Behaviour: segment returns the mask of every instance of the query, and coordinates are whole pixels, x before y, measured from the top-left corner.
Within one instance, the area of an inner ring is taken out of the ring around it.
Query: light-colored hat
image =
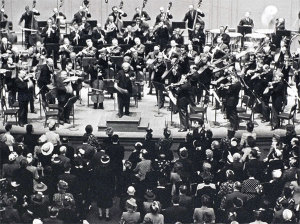
[[[131,198],[126,201],[127,207],[128,205],[135,208],[137,207],[136,200],[133,198]]]
[[[41,148],[41,153],[46,156],[50,155],[53,151],[54,147],[54,145],[50,142],[46,142],[48,143],[44,143]]]
[[[273,170],[272,173],[273,178],[276,178],[277,179],[281,177],[282,175],[282,171],[279,169],[275,169],[277,170]]]
[[[42,182],[35,184],[33,188],[34,188],[34,191],[39,192],[43,192],[47,190],[47,186],[43,183]]]
[[[129,186],[127,190],[127,194],[130,195],[134,195],[136,191],[135,192],[135,188],[133,186]]]
[[[41,135],[39,139],[40,144],[41,143],[44,143],[48,140],[47,139],[46,135]]]
[[[9,161],[15,161],[18,156],[16,152],[14,152],[14,151],[10,153],[9,158],[8,156]]]
[[[287,221],[291,220],[293,216],[293,212],[289,209],[284,209],[283,213],[282,214],[284,220]]]
[[[49,129],[53,128],[56,124],[56,121],[54,120],[50,120],[48,125]]]

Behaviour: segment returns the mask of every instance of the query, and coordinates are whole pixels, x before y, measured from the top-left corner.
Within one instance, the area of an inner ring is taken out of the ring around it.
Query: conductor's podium
[[[111,127],[117,132],[145,132],[148,127],[149,127],[149,123],[143,119],[142,120],[141,113],[139,112],[131,112],[129,117],[124,115],[121,119],[113,112],[114,113],[109,113],[105,116],[107,117],[102,117],[98,124],[98,131],[105,131],[107,127]]]

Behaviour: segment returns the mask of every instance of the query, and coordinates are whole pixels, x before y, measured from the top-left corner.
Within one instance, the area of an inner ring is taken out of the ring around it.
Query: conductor
[[[125,107],[125,110],[124,115],[129,116],[129,112],[130,96],[132,92],[132,84],[130,78],[134,75],[133,71],[130,70],[130,64],[126,62],[122,64],[122,68],[123,69],[118,72],[117,79],[114,85],[114,87],[117,91],[118,105],[118,115],[120,119],[123,115],[123,110]]]

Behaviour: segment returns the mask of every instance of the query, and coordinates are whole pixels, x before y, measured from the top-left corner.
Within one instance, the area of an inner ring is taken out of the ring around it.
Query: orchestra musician
[[[25,6],[25,13],[23,13],[19,21],[19,26],[21,26],[21,24],[24,20],[24,28],[29,29],[34,29],[33,25],[34,16],[39,16],[40,14],[34,7],[31,11],[29,8],[29,6]],[[31,33],[31,31],[25,30],[25,44],[26,48],[29,48],[30,46],[29,40],[29,36]]]
[[[0,22],[7,21],[8,17],[6,13],[5,14],[5,9],[3,8],[1,8],[0,13]]]
[[[220,26],[220,33],[216,35],[216,36],[213,42],[216,43],[219,36],[223,37],[222,38],[223,43],[227,45],[229,47],[230,40],[230,36],[226,33],[227,27],[226,25],[226,27],[222,26]]]
[[[147,33],[148,28],[149,30],[149,26],[146,22],[142,21],[140,17],[137,17],[135,20],[134,26],[133,26],[132,30],[134,33],[135,37],[139,37],[144,44],[145,41],[144,34]]]
[[[30,89],[29,87],[29,99],[30,113],[36,113],[34,105],[35,91],[36,79],[35,74],[35,70],[31,67],[29,65],[27,61],[21,61],[21,64],[20,69],[25,71],[26,73],[27,79],[31,81],[33,85]]]
[[[107,54],[107,49],[105,48],[101,48],[103,49],[99,50],[99,57],[97,62],[101,72],[102,74],[102,78],[104,75],[104,78],[111,78],[113,77],[109,77],[110,72],[109,72],[111,65],[112,67],[112,61],[111,63],[110,59]]]
[[[79,29],[79,25],[77,23],[73,23],[73,28],[71,32],[70,33],[69,37],[71,41],[71,44],[74,46],[82,46],[84,43],[83,38],[83,34],[81,30]]]
[[[194,61],[195,57],[198,55],[197,51],[195,51],[193,46],[192,44],[188,44],[187,49],[188,47],[187,52],[187,56],[189,60],[190,61]]]
[[[234,130],[238,130],[239,124],[239,122],[236,108],[239,101],[239,93],[241,89],[241,84],[236,76],[236,75],[231,74],[228,78],[229,82],[228,84],[221,84],[221,88],[225,89],[226,91],[226,105],[225,103],[226,113],[227,119],[229,119],[230,125],[233,131]],[[236,71],[231,71],[234,72]]]
[[[63,23],[66,19],[66,17],[64,13],[59,11],[58,8],[54,8],[53,10],[53,14],[51,18],[53,20],[53,24],[57,25],[59,28],[62,24],[63,26]]]
[[[91,96],[91,100],[94,104],[94,109],[104,109],[103,103],[104,101],[104,92],[103,94],[104,87],[103,74],[105,73],[102,73],[102,68],[97,64],[95,64],[94,69],[94,71],[90,73],[91,75],[91,79],[90,84],[93,89],[92,88],[92,92],[95,94]]]
[[[104,30],[106,35],[106,42],[109,44],[111,44],[113,39],[117,38],[118,28],[115,22],[114,21],[114,17],[113,15],[109,15],[107,20],[105,24]]]
[[[283,81],[283,73],[276,71],[273,78],[273,82],[269,82],[269,86],[266,89],[264,94],[270,94],[272,99],[272,107],[271,109],[272,113],[271,126],[271,130],[274,130],[278,128],[280,124],[280,120],[278,117],[279,113],[282,112],[283,105],[285,98],[285,94],[284,96],[285,91],[285,87]]]
[[[180,123],[180,128],[177,132],[184,132],[188,130],[186,129],[189,129],[188,109],[188,105],[195,106],[194,99],[193,101],[193,96],[192,87],[190,83],[190,78],[191,80],[192,76],[182,75],[182,76],[177,87],[174,92],[177,96],[177,105],[179,113]],[[176,84],[172,85],[175,86]]]
[[[122,69],[118,72],[117,77],[117,82],[115,82],[114,87],[117,91],[118,103],[118,115],[120,119],[123,115],[129,116],[130,94],[131,96],[132,90],[132,83],[130,79],[130,77],[134,76],[134,72],[130,70],[130,64],[126,62],[122,64]]]
[[[205,104],[208,103],[209,92],[211,81],[213,76],[213,72],[211,66],[210,68],[209,63],[211,59],[210,57],[204,54],[201,54],[200,57],[200,61],[197,65],[197,69],[199,69],[192,75],[196,78],[197,82],[197,87],[196,91],[197,101],[195,102],[199,103],[203,95],[204,92],[205,94],[205,98],[204,102]]]
[[[19,119],[19,124],[21,127],[25,127],[23,126],[28,123],[28,105],[31,97],[30,88],[33,88],[33,84],[31,80],[26,77],[26,71],[24,70],[20,70],[17,78],[15,82],[16,88],[18,93],[19,111],[18,115]]]
[[[134,44],[134,40],[135,36],[133,32],[132,25],[131,27],[130,25],[126,27],[125,32],[123,36],[123,40],[125,44],[127,44],[131,46]]]
[[[166,56],[169,59],[171,59],[176,56],[177,58],[179,54],[180,56],[180,48],[176,46],[178,46],[178,44],[174,41],[176,40],[171,40],[170,42],[170,46],[171,45],[169,49],[167,49]]]
[[[118,23],[118,19],[120,22],[122,19],[122,17],[127,17],[127,14],[116,6],[114,6],[112,7],[112,11],[109,15],[109,16],[113,16],[113,21],[116,25]]]
[[[144,58],[145,52],[145,44],[144,46],[141,42],[141,39],[138,37],[137,36],[134,40],[135,45],[133,47],[137,52],[139,57],[140,57]]]
[[[80,91],[82,88],[82,81],[83,77],[81,77],[82,73],[79,73],[79,70],[77,70],[73,69],[73,64],[71,60],[68,60],[66,64],[65,71],[67,72],[67,76],[70,77],[77,77],[78,79],[71,82],[72,89],[76,92],[76,96],[79,100],[80,96]]]
[[[32,62],[31,66],[35,67],[36,66],[40,64],[45,56],[46,58],[46,50],[41,41],[37,41],[35,45],[29,48],[29,54],[31,58],[32,56]]]
[[[95,47],[99,47],[106,43],[105,38],[105,33],[103,29],[102,30],[102,26],[101,23],[97,23],[97,24],[96,28],[95,26],[92,32],[91,37]]]
[[[149,82],[149,86],[148,87],[150,88],[148,93],[146,94],[151,95],[152,93],[153,85],[151,81],[151,76],[153,72],[153,67],[154,63],[157,59],[158,54],[160,53],[160,49],[159,46],[154,46],[154,48],[152,52],[149,52],[147,56],[146,57],[146,62],[147,66],[146,68],[148,72],[149,76],[147,77]]]
[[[190,35],[191,41],[193,45],[194,46],[195,46],[199,54],[203,52],[203,46],[204,46],[206,41],[206,37],[202,29],[201,30],[201,25],[200,23],[196,23],[193,31],[191,31]]]
[[[82,20],[82,22],[79,28],[82,32],[82,38],[85,43],[86,39],[88,39],[92,33],[92,29],[90,24],[91,23],[87,22],[87,18],[85,17],[83,17]]]
[[[164,84],[164,80],[165,81],[163,76],[166,74],[167,67],[165,62],[163,58],[163,54],[161,53],[160,52],[157,56],[157,61],[153,66],[153,71],[151,77],[151,81],[154,82],[162,84]],[[164,106],[165,96],[164,98],[163,92],[161,89],[157,88],[156,89],[157,104],[159,109],[163,108]]]
[[[68,38],[64,38],[63,45],[60,46],[59,51],[60,58],[61,64],[61,69],[64,70],[66,66],[67,60],[70,59],[70,55],[74,50],[73,46],[70,44],[70,40]]]
[[[203,32],[204,27],[204,23],[201,17],[205,17],[205,14],[199,9],[194,9],[194,7],[193,5],[189,5],[189,10],[185,15],[185,16],[183,20],[185,22],[187,22],[188,33],[189,35],[189,40],[192,40],[192,34],[194,30],[195,23],[198,23],[201,31]],[[196,15],[198,15],[197,17],[196,19]]]
[[[93,45],[93,43],[91,39],[87,39],[86,41],[86,45],[87,45],[82,51],[77,54],[77,56],[88,57],[95,57],[97,50]]]
[[[40,93],[42,97],[42,100],[47,106],[46,93],[50,92],[49,91],[49,84],[53,83],[52,82],[52,77],[54,73],[54,63],[52,58],[47,58],[46,60],[46,64],[43,64],[41,67],[40,76],[38,77],[37,84],[40,89]],[[55,100],[51,98],[47,100],[50,103],[54,103]]]
[[[223,42],[223,40],[222,36],[218,36],[217,39],[217,44],[212,50],[213,55],[213,59],[219,59],[223,57],[228,51],[229,50],[228,45]]]
[[[174,40],[178,45],[183,45],[184,43],[184,39],[181,33],[180,32],[180,28],[176,28],[173,33],[173,35],[172,35],[170,40]]]
[[[112,46],[107,48],[108,53],[112,56],[121,56],[122,52],[122,50],[120,46],[119,47],[118,38],[117,40],[116,38],[112,40]]]
[[[8,93],[8,105],[11,107],[16,101],[16,90],[15,81],[17,76],[16,75],[16,63],[14,63],[12,57],[8,57],[7,62],[7,63],[2,65],[2,69],[6,69],[7,71],[4,77],[5,89]]]
[[[156,43],[156,35],[154,31],[155,31],[153,26],[150,26],[148,30],[143,33],[143,38],[145,43],[149,44],[153,44]]]
[[[72,23],[82,24],[80,23],[82,23],[82,19],[83,17],[87,18],[91,18],[91,15],[87,7],[85,6],[81,6],[80,5],[79,10],[78,12],[74,14],[74,19],[73,17]]]
[[[57,68],[57,63],[59,56],[59,41],[60,33],[59,28],[55,25],[53,23],[51,19],[48,19],[47,22],[47,26],[42,29],[41,35],[44,39],[43,42],[47,52],[47,56],[48,58],[52,55],[54,59],[54,67]]]
[[[253,18],[252,20],[250,17],[250,12],[246,12],[245,15],[245,17],[244,18],[240,20],[239,25],[240,26],[248,26],[253,28],[254,26]]]
[[[0,45],[0,53],[3,54],[1,55],[6,57],[2,57],[2,64],[6,64],[7,63],[7,59],[8,57],[12,52],[12,44],[8,41],[7,37],[2,37]]]
[[[162,22],[163,22],[164,25],[170,25],[170,19],[173,19],[172,13],[171,15],[169,10],[166,11],[166,13],[164,7],[160,7],[160,13],[161,14],[157,15],[155,23],[155,25],[157,25]]]
[[[134,15],[132,20],[135,21],[137,17],[138,19],[138,17],[143,21],[147,21],[151,20],[151,19],[148,13],[145,11],[144,10],[142,11],[140,7],[136,7],[135,10],[136,13]]]
[[[76,101],[77,97],[73,97],[73,91],[70,79],[69,78],[66,71],[61,71],[56,77],[56,84],[57,98],[59,110],[59,121],[62,125],[65,123],[71,124],[69,118],[73,105]]]
[[[169,42],[170,37],[169,34],[169,30],[168,26],[163,23],[165,22],[161,22],[155,27],[154,31],[157,43],[159,44],[161,50],[164,50]]]

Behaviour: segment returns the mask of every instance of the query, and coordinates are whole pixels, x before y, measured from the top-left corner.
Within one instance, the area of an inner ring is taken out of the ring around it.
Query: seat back
[[[297,104],[296,104],[294,105],[293,105],[290,111],[289,118],[290,119],[294,117],[296,112],[297,106]]]

